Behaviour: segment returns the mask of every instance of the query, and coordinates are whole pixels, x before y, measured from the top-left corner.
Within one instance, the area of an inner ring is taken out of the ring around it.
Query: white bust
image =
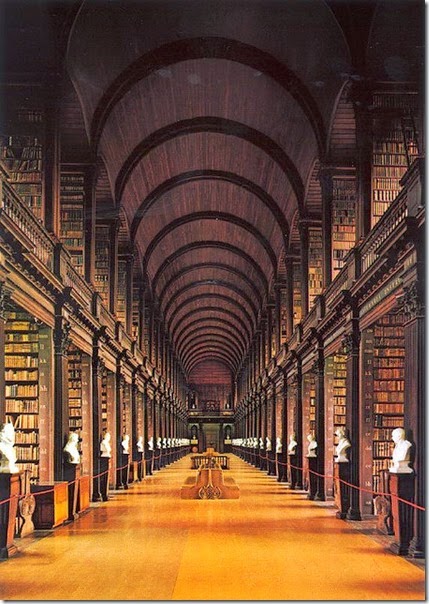
[[[343,427],[339,427],[335,432],[335,435],[339,438],[335,453],[336,457],[335,462],[338,463],[348,463],[349,461],[347,455],[348,449],[352,446],[346,435],[345,429]]]
[[[277,437],[276,440],[276,453],[282,453],[282,439],[279,437]]]
[[[137,448],[137,450],[139,453],[143,453],[144,452],[143,437],[141,436],[140,435],[136,444]]]
[[[100,444],[100,447],[101,457],[111,458],[111,436],[109,432],[106,432]]]
[[[172,445],[172,440],[171,438],[167,438],[167,446],[169,449]]]
[[[296,453],[297,442],[295,439],[295,434],[291,434],[289,438],[288,450],[288,454],[291,455],[295,455]]]
[[[272,445],[271,440],[267,435],[266,440],[266,449],[267,451],[271,451],[272,449]]]
[[[80,454],[78,449],[79,435],[75,432],[70,432],[68,438],[67,442],[63,449],[64,457],[65,461],[72,464],[80,464]]]
[[[0,473],[18,473],[19,469],[16,464],[17,458],[14,450],[15,432],[13,424],[9,422],[3,424],[0,430]]]
[[[130,436],[127,434],[126,434],[123,439],[121,443],[122,447],[122,453],[125,455],[129,455],[129,446]]]
[[[389,470],[392,473],[396,473],[400,474],[405,473],[413,473],[413,469],[409,466],[410,458],[410,453],[411,443],[405,439],[405,430],[401,428],[397,428],[392,431],[392,440],[394,441],[395,445],[392,456],[392,464]]]
[[[157,440],[156,444],[156,448],[161,449],[162,447],[162,442],[161,437],[158,437]]]
[[[264,449],[264,444],[263,439],[261,436],[259,439],[259,447],[260,449]]]
[[[162,440],[162,448],[167,448],[167,440],[165,436]]]
[[[308,446],[308,450],[307,457],[317,457],[317,455],[316,450],[318,445],[316,441],[314,436],[310,433],[307,437],[308,442],[309,442]]]
[[[148,447],[149,451],[154,451],[154,441],[153,436],[151,436],[148,442]]]

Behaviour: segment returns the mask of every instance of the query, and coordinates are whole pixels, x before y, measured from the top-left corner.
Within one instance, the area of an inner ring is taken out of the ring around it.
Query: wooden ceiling
[[[394,42],[388,2],[328,0],[150,0],[107,2],[76,2],[66,15],[72,25],[67,40],[65,88],[62,118],[63,140],[69,143],[69,157],[74,160],[80,136],[82,153],[98,158],[97,204],[110,203],[128,225],[123,230],[137,250],[142,273],[159,306],[177,354],[192,375],[208,361],[224,364],[234,374],[245,355],[277,278],[284,277],[284,254],[299,245],[298,226],[300,217],[321,217],[321,194],[318,178],[319,168],[325,160],[342,158],[351,165],[354,161],[355,125],[348,89],[359,69],[365,70],[365,59],[371,55],[371,77],[390,77],[381,61],[393,51],[406,54],[406,44],[401,48]],[[382,48],[375,43],[378,31],[383,31]],[[405,10],[406,2],[397,1],[395,10]],[[408,65],[411,75],[415,65]]]

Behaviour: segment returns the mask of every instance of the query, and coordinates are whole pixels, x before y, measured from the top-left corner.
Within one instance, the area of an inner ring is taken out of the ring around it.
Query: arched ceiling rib
[[[198,326],[193,329],[188,324],[186,335],[180,341],[178,337],[177,353],[180,354],[183,350],[187,349],[188,345],[192,345],[193,339],[202,335],[208,340],[212,335],[221,335],[225,337],[227,341],[231,342],[238,351],[239,349],[241,356],[246,352],[246,347],[241,338],[240,334],[230,327],[225,327],[224,324],[219,324],[213,323],[213,321],[208,320],[204,322],[200,322]]]
[[[220,315],[226,316],[227,319],[238,325],[241,332],[245,336],[247,341],[251,342],[251,332],[247,323],[237,314],[236,309],[231,310],[231,308],[224,306],[220,307],[212,304],[205,304],[187,312],[179,317],[175,317],[174,326],[172,323],[170,333],[174,342],[176,333],[176,332],[199,316],[206,318],[214,318]]]

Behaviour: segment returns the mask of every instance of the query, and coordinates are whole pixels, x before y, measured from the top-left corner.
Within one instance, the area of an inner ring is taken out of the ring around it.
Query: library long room
[[[425,162],[425,3],[421,0],[1,0],[0,105],[0,599],[17,600],[425,600],[425,205],[423,181]]]

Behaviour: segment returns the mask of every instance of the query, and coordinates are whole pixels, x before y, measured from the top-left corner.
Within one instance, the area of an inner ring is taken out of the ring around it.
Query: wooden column
[[[295,354],[293,356],[296,361],[296,398],[295,421],[294,431],[296,435],[296,440],[298,444],[296,451],[295,462],[296,466],[302,469],[297,471],[295,489],[303,489],[303,471],[304,447],[305,447],[303,431],[303,403],[302,399],[303,385],[302,362],[300,357]]]
[[[325,407],[324,384],[324,362],[323,347],[321,342],[318,338],[316,353],[316,360],[313,366],[313,370],[315,374],[316,404],[316,439],[318,444],[317,451],[317,471],[321,476],[317,476],[317,490],[315,496],[315,500],[325,501],[325,479],[323,476],[325,473]]]
[[[115,315],[116,311],[118,282],[118,245],[119,225],[119,221],[116,219],[110,223],[110,256],[109,260],[110,272],[109,307],[110,312]]]
[[[100,355],[100,338],[104,330],[101,332],[97,332],[93,339],[92,370],[92,450],[94,475],[99,475],[101,471],[100,458],[100,444],[103,436],[101,432],[101,406],[102,372],[104,364]],[[101,482],[100,477],[94,480],[93,489],[93,501],[102,501]]]
[[[367,107],[371,101],[371,96],[367,83],[357,84],[353,86],[351,93],[354,108],[356,125],[356,143],[357,147],[356,170],[357,181],[356,226],[356,241],[363,239],[369,233],[371,226],[371,161],[372,141],[371,130],[372,132],[371,115]]]
[[[125,308],[125,329],[128,335],[131,335],[132,331],[132,316],[133,294],[133,272],[134,258],[133,254],[126,254],[126,285]]]
[[[64,480],[63,448],[65,444],[69,428],[68,415],[69,411],[68,390],[68,362],[67,351],[70,341],[69,334],[71,329],[71,325],[68,319],[68,313],[65,307],[66,300],[69,297],[67,292],[60,297],[57,302],[55,310],[54,349],[54,411],[55,415],[54,424],[54,480],[59,481]]]
[[[408,433],[407,438],[413,443],[413,466],[415,471],[414,494],[414,503],[425,508],[425,462],[427,453],[425,449],[425,373],[426,369],[425,344],[424,291],[423,263],[419,264],[419,275],[413,275],[416,280],[408,282],[404,289],[403,305],[405,317],[404,331],[405,339],[405,427]],[[425,558],[425,531],[424,518],[425,512],[415,509],[413,523],[413,535],[408,554],[415,558]]]
[[[304,222],[300,221],[299,226],[301,249],[301,268],[302,272],[301,279],[301,301],[302,319],[304,319],[308,313],[309,308],[308,277],[308,225]]]
[[[95,251],[96,229],[96,201],[95,197],[96,175],[95,165],[86,167],[84,184],[85,192],[85,203],[84,226],[84,275],[88,283],[94,283],[95,267]]]
[[[44,223],[48,231],[52,233],[59,238],[60,234],[60,209],[59,205],[60,193],[60,171],[61,151],[60,138],[59,115],[59,78],[54,75],[49,83],[49,92],[47,96],[47,104],[45,112],[46,119],[45,138],[44,169],[43,180],[44,178]]]
[[[331,282],[332,278],[332,210],[333,188],[332,170],[326,167],[322,167],[319,172],[319,177],[321,186],[322,200],[322,227],[323,249],[323,257],[322,261],[323,271],[323,285],[325,289]]]
[[[292,336],[293,330],[293,280],[294,264],[294,260],[293,256],[289,255],[285,255],[286,275],[286,282],[285,286],[286,288],[286,339],[288,340]]]
[[[361,440],[360,393],[361,374],[360,373],[360,357],[359,353],[360,347],[360,337],[358,320],[357,316],[350,322],[349,331],[343,340],[343,348],[347,356],[346,399],[346,425],[349,429],[350,441],[352,445],[349,451],[349,480],[351,484],[359,485],[361,454]],[[347,511],[347,519],[352,520],[361,520],[360,499],[360,494],[357,489],[349,488],[349,507]],[[357,308],[354,313],[357,315]]]

